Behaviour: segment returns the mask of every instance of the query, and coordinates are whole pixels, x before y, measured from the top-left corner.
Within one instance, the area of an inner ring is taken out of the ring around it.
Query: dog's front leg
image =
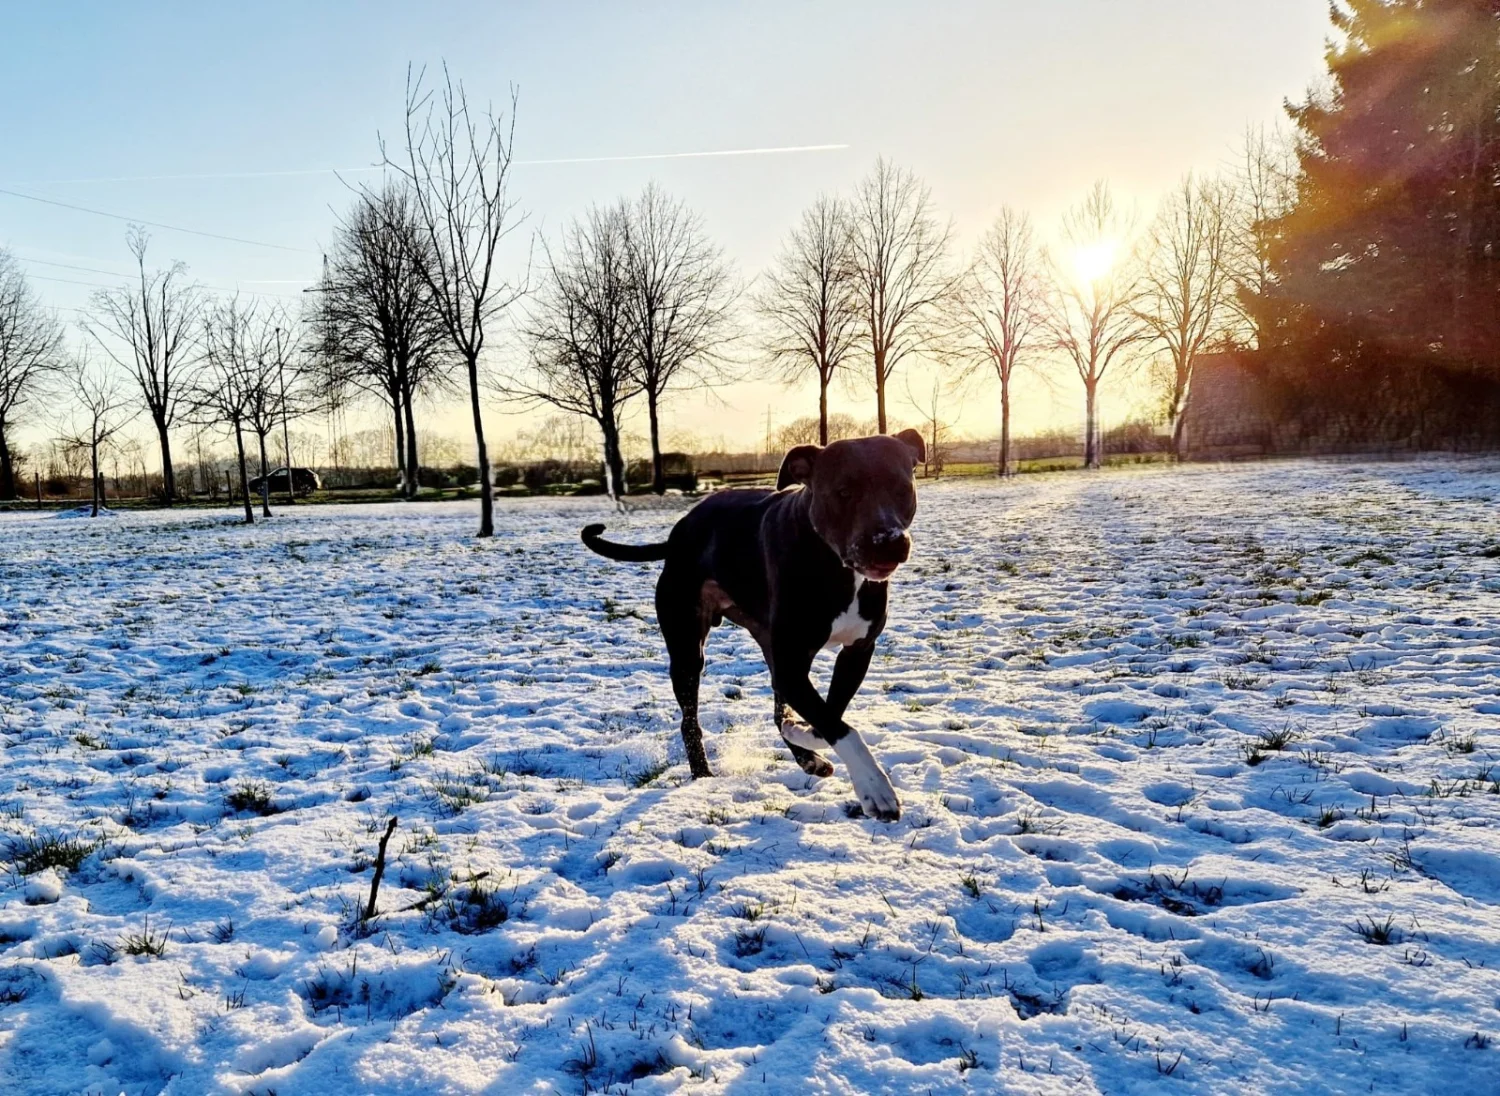
[[[872,658],[874,647],[873,639],[843,647],[837,657],[828,690],[827,703],[833,717],[841,719],[849,703],[862,684]],[[832,774],[832,766],[814,751],[824,745],[823,741],[808,733],[805,726],[786,720],[783,700],[778,692],[776,696],[775,721],[799,765],[812,776],[825,777]]]
[[[786,706],[781,694],[777,691],[774,695],[773,721],[780,732],[795,761],[804,772],[816,778],[825,778],[833,774],[833,766],[816,751],[816,747],[805,744],[811,742],[823,744],[808,733],[804,726],[787,718]]]
[[[848,705],[861,686],[873,657],[874,642],[871,638],[842,648],[836,659],[828,691],[827,702],[830,710],[835,717],[842,719]]]
[[[887,775],[873,756],[857,731],[848,725],[817,692],[810,680],[811,659],[783,653],[789,645],[777,644],[776,688],[787,704],[809,724],[810,732],[789,723],[783,724],[783,734],[789,742],[811,749],[831,747],[846,767],[862,807],[869,816],[885,821],[894,821],[900,818],[900,801]]]

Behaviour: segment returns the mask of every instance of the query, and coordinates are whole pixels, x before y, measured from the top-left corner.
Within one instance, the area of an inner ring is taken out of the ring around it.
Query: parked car
[[[665,489],[692,492],[697,490],[698,480],[691,455],[679,452],[664,452],[662,456],[664,485]],[[638,459],[630,462],[626,469],[626,479],[634,491],[649,490],[653,477],[652,462],[648,459]]]
[[[305,497],[317,490],[321,489],[321,480],[312,469],[300,467],[290,469],[291,481],[295,494],[300,497]],[[248,486],[251,494],[260,494],[263,481],[269,481],[269,490],[272,495],[285,494],[288,488],[288,470],[284,468],[277,468],[264,477],[255,477],[249,481]]]

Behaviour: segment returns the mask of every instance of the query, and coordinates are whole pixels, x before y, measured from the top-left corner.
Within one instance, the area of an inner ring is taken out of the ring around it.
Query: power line
[[[200,285],[198,288],[206,292],[221,296],[242,294],[247,296],[268,297],[280,299],[300,299],[302,294],[285,294],[207,286]],[[35,274],[26,274],[28,278],[37,280],[97,288],[127,288],[129,282],[103,283]],[[110,273],[105,270],[99,273]]]
[[[0,187],[0,194],[12,197],[125,222],[139,224],[164,230],[247,245],[300,253],[315,253],[306,249],[197,230],[99,210],[28,194]]]
[[[106,270],[100,268],[76,265],[32,258],[18,255],[19,261],[52,267],[71,270],[101,274],[116,277],[131,277],[129,273],[125,272]],[[43,277],[40,275],[33,275],[33,277]]]
[[[851,147],[848,143],[819,144],[736,149],[521,160],[514,160],[515,166],[545,166],[642,161],[793,154],[845,150]],[[354,167],[170,174],[43,180],[21,185],[38,185],[45,186],[71,184],[175,181],[203,181],[333,175],[379,172],[387,169],[383,165]]]
[[[23,262],[70,270],[100,274],[129,280],[136,277],[136,272],[123,272],[32,258],[25,256],[16,256]],[[297,299],[301,293],[279,293],[271,291],[240,290],[238,283],[233,289],[209,285],[200,287],[212,292],[243,292],[251,295]],[[308,279],[241,279],[246,284],[308,284]],[[28,277],[44,280],[66,282],[68,279],[28,273]],[[101,285],[93,282],[74,282],[81,285]]]

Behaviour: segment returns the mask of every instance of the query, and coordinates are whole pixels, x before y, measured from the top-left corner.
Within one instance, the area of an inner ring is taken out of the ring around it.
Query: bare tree
[[[391,187],[361,194],[349,214],[339,224],[319,302],[323,322],[333,326],[337,356],[352,383],[383,398],[393,413],[402,494],[414,498],[419,486],[419,463],[414,404],[419,394],[444,381],[451,351],[448,335],[422,267],[432,265],[431,242],[416,213],[415,203],[408,189]]]
[[[1297,179],[1300,170],[1293,138],[1284,130],[1255,127],[1246,131],[1233,184],[1233,218],[1232,247],[1229,259],[1235,291],[1231,298],[1245,338],[1257,348],[1265,348],[1274,342],[1274,333],[1260,329],[1267,312],[1254,304],[1266,299],[1276,282],[1271,259],[1281,220],[1296,202]]]
[[[169,506],[176,500],[177,490],[169,433],[176,420],[184,396],[192,387],[192,371],[195,361],[194,335],[202,304],[201,293],[186,280],[186,267],[178,262],[165,270],[148,271],[145,260],[150,236],[142,226],[131,226],[127,233],[127,245],[137,264],[136,285],[96,290],[92,300],[92,318],[84,327],[108,356],[135,380],[155,427],[160,448],[163,480],[163,501]]]
[[[1007,207],[1002,210],[984,236],[953,299],[957,328],[957,349],[971,364],[971,370],[987,366],[993,370],[1000,387],[1001,404],[1000,441],[997,468],[999,476],[1011,473],[1011,411],[1012,383],[1016,369],[1035,346],[1039,326],[1044,319],[1047,297],[1044,256],[1037,245],[1029,216]]]
[[[952,226],[939,223],[932,209],[929,189],[908,171],[896,167],[882,158],[857,188],[852,205],[852,248],[864,337],[872,352],[879,432],[887,432],[886,385],[903,359],[929,344],[935,330],[931,322],[955,283],[946,266]]]
[[[226,427],[232,434],[236,447],[239,488],[243,500],[245,524],[254,524],[255,516],[250,496],[244,434],[249,424],[256,395],[257,349],[253,313],[233,297],[206,309],[202,318],[202,368],[188,397],[193,418],[202,424]]]
[[[700,218],[652,183],[625,210],[625,252],[628,264],[627,318],[631,342],[630,367],[646,399],[652,457],[653,490],[660,495],[665,489],[660,432],[660,407],[671,391],[688,383],[707,384],[723,374],[724,360],[718,348],[728,335],[731,307],[735,298],[721,250],[707,239]]]
[[[272,517],[269,506],[271,470],[268,441],[279,427],[287,446],[288,420],[306,412],[312,406],[300,372],[290,358],[290,351],[296,342],[293,319],[280,306],[264,311],[254,305],[237,308],[239,343],[244,350],[240,371],[244,389],[244,423],[255,436],[258,448],[261,507],[263,517]],[[288,495],[292,494],[292,474],[287,461]],[[289,365],[292,375],[290,384],[287,378]]]
[[[119,375],[94,365],[85,351],[79,351],[64,368],[72,411],[61,427],[60,436],[65,445],[87,453],[92,483],[91,516],[97,517],[104,502],[104,487],[101,465],[101,453],[138,413]]]
[[[545,271],[529,318],[527,336],[530,344],[531,376],[506,382],[503,394],[533,404],[547,404],[569,413],[584,416],[596,423],[602,436],[606,491],[615,499],[623,495],[626,485],[619,418],[626,403],[641,392],[641,382],[632,369],[633,340],[630,316],[631,272],[626,240],[626,209],[619,206],[603,209],[596,207],[567,227],[556,250],[544,246]]]
[[[467,374],[481,493],[480,538],[493,535],[493,484],[482,419],[480,362],[489,329],[524,293],[524,286],[503,279],[495,267],[500,244],[521,224],[509,191],[516,99],[513,89],[509,117],[471,108],[461,81],[455,85],[445,65],[443,85],[435,91],[423,90],[423,73],[408,74],[405,119],[405,149],[393,160],[382,141],[383,162],[402,177],[411,191],[416,220],[426,245],[416,253],[417,266],[428,285],[438,317]]]
[[[946,393],[941,373],[934,373],[929,394],[920,399],[912,394],[909,383],[907,387],[907,401],[922,418],[922,432],[926,445],[926,452],[923,459],[924,475],[933,478],[939,478],[943,472],[951,447],[947,441],[951,425],[943,416],[942,403]]]
[[[766,346],[788,383],[799,382],[810,369],[817,376],[819,388],[818,431],[815,442],[828,445],[828,388],[855,346],[859,333],[859,301],[853,261],[849,208],[843,200],[823,194],[802,214],[800,224],[790,233],[776,261],[755,296],[755,307],[772,332]]]
[[[39,394],[43,382],[58,368],[62,339],[61,329],[55,318],[44,310],[25,276],[10,253],[0,248],[0,499],[15,499],[17,494],[12,436],[19,414],[25,405]]]
[[[861,420],[845,412],[832,412],[824,419],[812,416],[796,419],[775,431],[774,445],[767,448],[774,453],[781,453],[802,444],[821,444],[826,445],[829,441],[867,436],[875,432],[875,426],[872,420]]]
[[[1096,183],[1082,202],[1063,216],[1061,264],[1054,262],[1051,278],[1052,288],[1046,322],[1048,343],[1074,364],[1085,391],[1085,467],[1098,468],[1101,463],[1097,409],[1098,389],[1107,372],[1150,334],[1136,309],[1140,279],[1139,264],[1132,250],[1133,220],[1117,207],[1105,182]]]
[[[1170,359],[1171,377],[1167,410],[1172,427],[1172,449],[1175,459],[1182,459],[1185,439],[1184,411],[1198,355],[1208,346],[1227,337],[1232,321],[1232,268],[1233,228],[1232,191],[1218,180],[1196,180],[1189,174],[1166,197],[1148,233],[1138,312],[1153,339],[1165,348]]]

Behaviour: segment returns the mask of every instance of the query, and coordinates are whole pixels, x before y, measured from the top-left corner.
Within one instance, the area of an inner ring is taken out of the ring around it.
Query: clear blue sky
[[[477,96],[506,99],[511,82],[520,89],[516,152],[523,161],[820,144],[848,144],[833,152],[709,159],[529,166],[517,170],[517,192],[534,228],[546,231],[594,201],[606,201],[655,179],[694,205],[747,277],[763,266],[800,210],[818,191],[848,188],[881,153],[922,174],[966,247],[1002,203],[1030,209],[1046,226],[1098,176],[1146,209],[1184,171],[1222,165],[1246,124],[1277,120],[1281,102],[1318,78],[1327,23],[1324,0],[1127,0],[771,3],[524,4],[496,3],[19,4],[8,6],[0,46],[0,96],[10,105],[0,148],[0,186],[112,212],[302,249],[286,252],[156,230],[153,257],[184,260],[207,285],[292,295],[314,274],[347,186],[331,175],[135,179],[139,176],[214,175],[368,166],[377,156],[376,132],[399,128],[407,63],[447,63]],[[54,264],[122,270],[124,223],[0,195],[0,236],[34,276],[107,283],[109,276]],[[777,390],[753,385],[727,394],[734,411],[722,428],[699,402],[685,401],[679,421],[702,434],[750,438]],[[90,287],[43,280],[35,284],[60,309],[84,305]]]

